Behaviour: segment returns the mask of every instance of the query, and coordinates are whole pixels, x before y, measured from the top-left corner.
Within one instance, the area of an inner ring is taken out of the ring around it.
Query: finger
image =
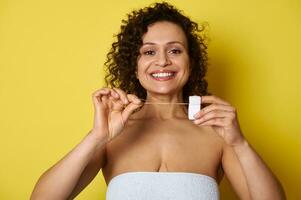
[[[101,97],[101,95],[106,94],[107,94],[111,91],[107,88],[101,88],[103,89],[96,90],[96,91],[92,93],[92,97],[94,98],[97,97]]]
[[[225,125],[225,119],[221,118],[217,118],[210,120],[202,123],[198,125],[203,126],[217,126],[224,127]]]
[[[205,122],[214,118],[226,118],[231,116],[231,112],[227,111],[223,111],[219,110],[217,111],[212,111],[202,116],[202,117],[195,120],[194,121],[195,124],[199,124]]]
[[[137,104],[131,103],[123,110],[122,115],[123,118],[126,122],[130,116],[135,110],[143,105],[144,104]]]
[[[127,120],[132,113],[138,108],[143,105],[140,99],[136,96],[132,94],[128,94],[127,96],[130,102],[130,103],[131,104],[127,105],[122,114],[125,121],[126,120]]]
[[[210,96],[202,96],[201,101],[202,105],[204,103],[216,103],[226,105],[230,105],[229,103],[222,99],[216,96],[212,95]]]
[[[119,99],[121,97],[119,95],[114,89],[110,88],[110,93],[114,100],[115,99]]]
[[[127,94],[122,90],[118,88],[113,88],[113,90],[117,93],[118,93],[119,96],[123,103],[126,105],[130,102],[129,101],[127,98]]]
[[[92,93],[92,96],[93,100],[101,100],[101,97],[104,95],[108,95],[110,94],[110,90],[112,89],[109,88],[101,88],[103,89],[96,90],[96,91]]]
[[[103,105],[107,105],[108,106],[109,99],[110,97],[105,95],[103,96],[101,96],[101,102]]]
[[[103,94],[104,95],[108,95],[110,91],[109,88],[101,88],[103,89],[96,90],[96,91],[92,93],[92,97],[94,104],[94,106],[99,106],[102,101]]]
[[[132,94],[128,94],[127,97],[129,101],[134,103],[137,104],[141,104],[142,102],[136,95]]]
[[[208,113],[215,110],[219,110],[232,112],[236,112],[236,109],[233,107],[228,105],[218,104],[211,104],[208,106],[203,108],[193,116],[196,118],[199,118],[206,114],[207,113]]]

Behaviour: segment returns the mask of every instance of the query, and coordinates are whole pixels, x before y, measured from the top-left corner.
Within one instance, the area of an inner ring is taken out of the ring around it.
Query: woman
[[[93,179],[101,168],[108,187],[107,194],[107,200],[132,199],[219,199],[218,185],[225,173],[239,199],[285,199],[285,195],[280,183],[251,146],[243,135],[240,129],[235,108],[225,101],[215,96],[208,95],[205,77],[207,56],[204,38],[198,35],[198,25],[183,15],[172,6],[166,3],[157,3],[152,7],[148,7],[132,13],[124,23],[118,36],[118,41],[113,44],[106,63],[108,71],[106,81],[112,88],[103,88],[93,93],[93,100],[95,112],[94,125],[89,133],[73,150],[41,176],[32,193],[31,199],[72,199],[80,193]],[[187,106],[183,106],[183,102],[187,102],[189,95],[201,95],[204,108],[196,114],[194,120],[187,120]]]

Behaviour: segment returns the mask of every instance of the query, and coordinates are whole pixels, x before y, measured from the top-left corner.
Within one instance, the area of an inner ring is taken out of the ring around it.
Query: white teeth
[[[174,73],[155,73],[151,75],[154,77],[169,77],[174,75]]]

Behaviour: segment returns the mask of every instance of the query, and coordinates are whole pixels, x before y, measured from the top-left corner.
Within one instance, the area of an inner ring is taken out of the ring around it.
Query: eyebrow
[[[177,43],[183,45],[181,46],[185,46],[182,42],[178,41],[171,41],[165,44],[169,45],[172,44],[176,44]],[[142,46],[147,45],[156,45],[156,43],[152,42],[146,42],[142,44]]]

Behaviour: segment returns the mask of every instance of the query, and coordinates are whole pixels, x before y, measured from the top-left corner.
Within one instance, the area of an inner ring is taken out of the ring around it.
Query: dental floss
[[[174,103],[158,102],[154,102],[156,103],[149,102],[145,99],[140,99],[140,100],[144,101],[144,104],[159,104],[166,105],[173,104],[186,105],[188,104],[188,116],[189,120],[193,120],[196,118],[192,117],[198,112],[201,110],[201,96],[189,96],[189,103],[183,103],[179,102]]]
[[[174,104],[184,105],[188,105],[189,103],[178,102],[174,103],[159,102],[156,102],[152,103],[154,102],[149,102],[145,99],[141,99],[139,100],[144,101],[144,104],[161,104],[165,105]]]
[[[192,117],[201,110],[201,96],[189,96],[189,101],[188,112],[188,116],[189,120],[193,120],[196,118]]]

